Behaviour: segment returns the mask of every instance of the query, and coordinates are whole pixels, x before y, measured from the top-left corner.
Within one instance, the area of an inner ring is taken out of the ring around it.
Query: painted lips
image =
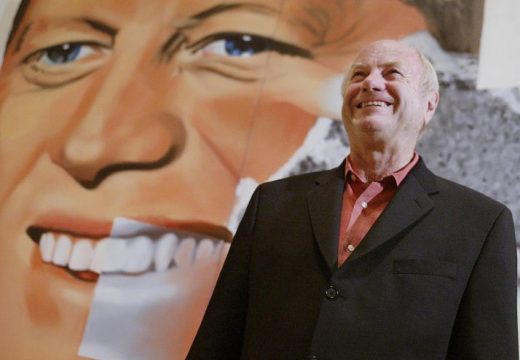
[[[179,231],[160,229],[149,235],[137,235],[123,238],[113,237],[105,237],[97,239],[73,235],[63,232],[33,227],[27,230],[32,239],[39,244],[40,257],[43,262],[61,267],[82,280],[96,280],[99,274],[104,273],[139,274],[155,271],[160,272],[173,268],[181,268],[189,266],[197,261],[215,256],[220,256],[222,248],[230,245],[222,240],[209,236]],[[147,224],[148,229],[153,225]]]

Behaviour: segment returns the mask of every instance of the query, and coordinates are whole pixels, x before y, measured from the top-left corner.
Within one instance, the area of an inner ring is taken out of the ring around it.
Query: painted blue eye
[[[242,35],[240,36],[234,36],[221,40],[225,42],[224,46],[227,54],[233,56],[249,56],[268,50],[268,42],[265,38],[253,37],[249,35]]]
[[[42,50],[40,60],[43,64],[50,65],[61,65],[73,62],[78,60],[90,54],[94,51],[91,46],[86,45],[81,43],[65,43]]]
[[[245,34],[226,34],[219,38],[213,40],[203,47],[203,52],[206,53],[224,56],[241,57],[248,57],[269,50],[269,40],[265,38],[257,36],[253,36]]]
[[[195,52],[200,51],[204,54],[221,56],[226,57],[238,57],[242,58],[254,56],[260,53],[272,51],[283,55],[296,56],[307,58],[312,58],[312,54],[307,50],[303,48],[271,38],[258,35],[240,33],[224,32],[210,35],[196,42],[189,47]]]

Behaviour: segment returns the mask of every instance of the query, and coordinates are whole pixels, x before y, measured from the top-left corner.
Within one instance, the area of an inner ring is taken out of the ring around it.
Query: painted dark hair
[[[16,32],[20,26],[20,25],[28,7],[30,0],[22,0],[19,6],[12,25],[7,42],[5,52],[9,48],[10,44],[12,41]]]

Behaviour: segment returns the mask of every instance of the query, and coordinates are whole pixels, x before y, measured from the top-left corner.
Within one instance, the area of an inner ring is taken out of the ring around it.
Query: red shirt
[[[345,168],[345,187],[343,195],[338,253],[338,266],[339,268],[359,244],[393,197],[399,186],[413,167],[417,164],[419,157],[415,152],[412,160],[403,168],[379,181],[369,182],[365,183],[361,181],[359,176],[354,171],[347,156]]]

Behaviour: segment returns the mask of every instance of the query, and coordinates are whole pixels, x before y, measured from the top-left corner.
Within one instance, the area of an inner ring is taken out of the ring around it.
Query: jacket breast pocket
[[[457,276],[457,264],[447,261],[423,259],[400,259],[398,260],[394,260],[393,269],[393,274],[403,274],[418,275],[437,276],[444,277],[456,280]]]

